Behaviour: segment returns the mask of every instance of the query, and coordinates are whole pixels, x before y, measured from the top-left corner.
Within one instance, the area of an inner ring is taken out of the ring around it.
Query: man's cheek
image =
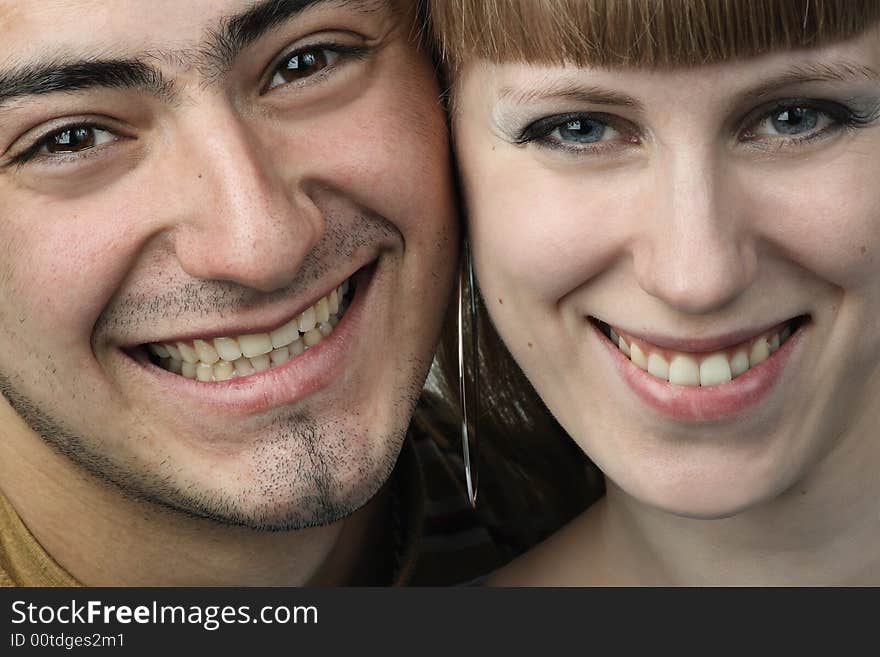
[[[40,326],[55,326],[52,341],[68,343],[72,346],[87,341],[100,314],[122,282],[135,257],[130,233],[123,225],[106,231],[99,221],[72,220],[67,222],[55,222],[32,235],[21,247],[29,256],[25,259],[18,258],[13,275],[12,289],[19,300],[19,308],[28,314],[28,323]]]
[[[313,152],[333,152],[335,157],[315,162],[312,174],[345,191],[357,201],[394,221],[416,214],[420,217],[449,208],[451,193],[451,168],[445,122],[436,105],[427,103],[418,106],[388,103],[390,98],[398,98],[394,91],[377,89],[357,105],[358,121],[343,121],[331,131],[325,131],[323,139],[317,138],[312,146]]]

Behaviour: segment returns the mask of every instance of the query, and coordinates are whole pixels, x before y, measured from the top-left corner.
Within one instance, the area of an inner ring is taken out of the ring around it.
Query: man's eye
[[[57,158],[85,156],[86,152],[106,144],[119,140],[120,136],[100,126],[87,124],[79,124],[66,126],[46,134],[35,142],[27,149],[12,158],[11,163],[21,165],[35,159],[50,160]]]
[[[46,136],[40,143],[42,147],[40,150],[50,154],[77,153],[114,140],[114,135],[108,131],[95,126],[76,126],[61,129]]]
[[[336,63],[341,53],[321,46],[308,49],[298,51],[289,55],[276,69],[268,85],[267,90],[284,84],[298,81],[316,74]]]

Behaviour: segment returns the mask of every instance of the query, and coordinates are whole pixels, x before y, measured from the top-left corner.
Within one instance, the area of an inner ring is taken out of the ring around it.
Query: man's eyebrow
[[[763,81],[758,85],[746,91],[742,96],[745,100],[760,100],[774,93],[779,89],[799,84],[831,82],[875,81],[880,83],[880,72],[869,66],[859,63],[843,60],[827,63],[814,62],[806,64],[798,64],[783,72]]]
[[[173,84],[163,76],[160,70],[138,59],[85,59],[78,60],[51,59],[41,62],[26,63],[10,70],[0,71],[0,107],[12,99],[33,95],[84,90],[97,87],[121,89],[140,89],[168,101],[174,94]]]
[[[43,60],[30,62],[26,61],[5,70],[0,69],[0,111],[9,100],[32,95],[85,90],[93,88],[139,89],[170,102],[175,96],[175,86],[151,61],[165,59],[182,66],[198,63],[207,68],[204,72],[208,78],[224,73],[241,51],[270,30],[315,6],[324,5],[351,6],[354,10],[369,13],[385,10],[394,11],[394,0],[261,0],[240,13],[221,19],[217,28],[209,31],[207,39],[198,50],[165,51],[122,57],[60,55]]]
[[[261,0],[240,13],[223,18],[216,28],[209,30],[208,35],[200,49],[201,60],[207,66],[206,77],[213,78],[226,72],[240,52],[271,30],[281,24],[291,20],[308,9],[322,5],[336,5],[349,6],[363,12],[372,12],[391,7],[391,0]]]
[[[622,93],[593,85],[583,85],[573,81],[552,82],[548,85],[539,85],[525,89],[521,89],[510,87],[502,87],[498,93],[498,99],[516,104],[527,105],[536,101],[549,100],[562,100],[585,104],[608,105],[627,107],[637,111],[643,111],[643,104],[632,97]]]

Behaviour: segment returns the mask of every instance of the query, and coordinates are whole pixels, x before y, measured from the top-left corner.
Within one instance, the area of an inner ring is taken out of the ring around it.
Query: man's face
[[[16,412],[62,454],[136,496],[189,513],[259,528],[293,528],[332,521],[356,509],[372,496],[391,470],[430,361],[451,283],[456,239],[445,126],[429,56],[415,49],[409,11],[380,0],[317,1],[161,0],[122,3],[96,0],[3,0],[0,9],[0,367],[0,427]]]

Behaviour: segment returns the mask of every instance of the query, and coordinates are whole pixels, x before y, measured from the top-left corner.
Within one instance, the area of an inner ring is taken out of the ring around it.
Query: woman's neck
[[[880,585],[880,520],[876,500],[880,498],[880,443],[877,439],[876,418],[865,418],[836,439],[833,448],[819,458],[807,475],[772,500],[726,518],[704,519],[681,517],[642,503],[608,481],[607,495],[547,541],[499,573],[493,583],[501,585],[641,585],[652,586],[753,585],[757,586],[834,585]]]
[[[836,439],[834,447],[824,454],[805,476],[774,499],[727,518],[709,520],[680,517],[642,504],[609,482],[607,497],[592,523],[600,523],[612,550],[607,553],[652,584],[714,585],[791,585],[880,584],[880,521],[875,500],[880,499],[880,477],[876,477],[880,459],[880,441],[876,440],[876,422],[867,420]]]

